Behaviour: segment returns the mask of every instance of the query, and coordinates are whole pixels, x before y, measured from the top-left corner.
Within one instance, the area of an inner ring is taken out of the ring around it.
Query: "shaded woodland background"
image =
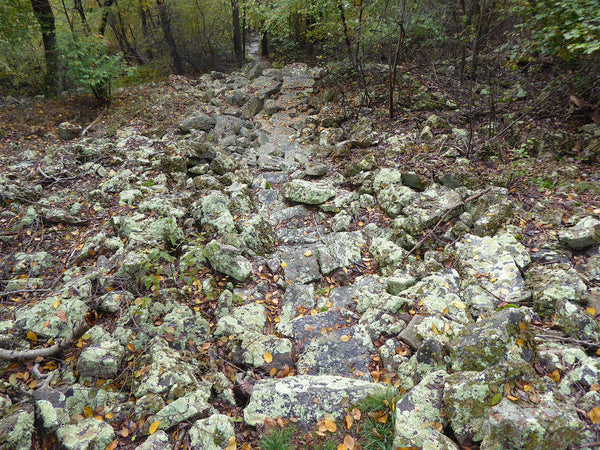
[[[558,67],[563,71],[576,71],[583,76],[578,94],[591,106],[597,99],[597,93],[592,91],[597,80],[600,43],[600,6],[597,0],[316,0],[309,2],[296,0],[4,0],[0,9],[0,92],[6,95],[56,94],[64,90],[79,87],[89,90],[102,102],[110,102],[113,87],[153,80],[170,73],[191,74],[236,67],[243,63],[248,53],[249,31],[260,40],[262,55],[269,54],[275,64],[293,59],[332,63],[334,69],[359,83],[368,103],[371,99],[374,83],[395,84],[398,65],[417,56],[450,66],[452,75],[464,82],[490,77],[500,69],[530,70],[541,67]],[[377,81],[369,77],[370,65],[388,64],[388,76]],[[387,98],[392,116],[394,103],[390,87]]]

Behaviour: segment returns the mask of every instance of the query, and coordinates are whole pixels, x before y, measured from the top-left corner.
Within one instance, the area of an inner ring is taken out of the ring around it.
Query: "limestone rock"
[[[206,245],[206,256],[212,267],[216,270],[232,277],[238,281],[244,281],[249,277],[252,272],[252,264],[243,256],[238,248],[230,245],[222,244],[215,240]]]
[[[87,419],[82,420],[76,424],[61,427],[56,431],[56,436],[61,446],[67,450],[105,450],[115,438],[114,430],[109,424],[91,417]]]
[[[185,133],[189,132],[193,129],[198,130],[208,131],[212,129],[216,124],[216,119],[212,117],[205,114],[198,114],[193,116],[186,118],[179,123],[179,127],[181,131]]]
[[[281,193],[286,200],[314,205],[321,204],[335,196],[336,192],[334,188],[326,184],[297,179],[283,185]]]
[[[322,418],[325,414],[331,414],[338,419],[344,414],[344,404],[354,404],[372,394],[382,393],[385,389],[384,385],[335,376],[321,375],[322,376],[303,375],[280,379],[266,379],[258,381],[254,386],[250,402],[244,410],[244,419],[247,424],[254,426],[263,424],[265,419],[271,417],[297,418],[301,425],[312,425]]]

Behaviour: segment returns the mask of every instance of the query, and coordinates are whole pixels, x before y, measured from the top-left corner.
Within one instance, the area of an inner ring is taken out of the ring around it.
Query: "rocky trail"
[[[43,154],[16,145],[1,155],[6,170],[0,177],[1,232],[0,353],[0,448],[137,449],[189,448],[194,449],[252,448],[264,428],[289,424],[316,433],[308,448],[328,448],[322,443],[332,439],[336,448],[369,448],[356,423],[356,405],[369,396],[388,395],[398,401],[390,409],[393,437],[376,448],[481,449],[527,448],[536,449],[598,448],[600,415],[600,289],[600,220],[597,200],[565,194],[561,205],[543,194],[522,199],[501,182],[488,184],[479,167],[455,151],[467,134],[433,113],[416,132],[381,132],[367,115],[354,120],[319,95],[325,71],[298,63],[274,70],[259,63],[245,71],[226,75],[216,72],[193,80],[171,76],[167,95],[191,98],[195,107],[174,118],[170,129],[140,128],[134,120],[111,137],[79,137],[80,129],[60,128],[64,140]],[[573,181],[582,173],[567,161],[553,173]],[[428,144],[432,150],[424,158],[404,156]],[[85,180],[87,192],[74,192],[75,180]],[[49,235],[60,236],[63,247],[47,243]],[[428,163],[438,161],[435,174]]]

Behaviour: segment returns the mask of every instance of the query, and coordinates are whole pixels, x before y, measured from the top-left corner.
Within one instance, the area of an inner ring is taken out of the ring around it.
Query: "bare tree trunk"
[[[114,0],[105,0],[103,5],[102,6],[103,11],[102,14],[101,22],[99,30],[99,34],[103,36],[104,36],[106,29],[108,19],[110,10],[110,5],[111,7],[114,2]]]
[[[238,0],[231,0],[232,13],[233,29],[233,41],[234,51],[237,63],[241,65],[243,62],[244,56],[242,42],[242,36],[240,28],[240,20],[239,5]]]
[[[148,61],[153,60],[153,55],[151,47],[147,44],[150,42],[150,29],[148,23],[146,10],[144,8],[142,4],[142,0],[139,0],[139,8],[141,24],[142,28],[142,33],[144,38],[143,47],[144,45],[145,56]]]
[[[395,53],[392,55],[390,47],[390,60],[388,64],[389,72],[388,99],[388,103],[389,115],[390,119],[393,119],[394,113],[394,90],[396,82],[397,68],[398,61],[405,33],[402,24],[400,24],[399,35]]]
[[[157,4],[158,8],[161,27],[165,36],[165,39],[173,60],[173,65],[176,73],[181,75],[184,71],[183,62],[181,57],[179,54],[176,43],[174,39],[170,25],[170,17],[164,0],[157,0]]]
[[[46,65],[45,84],[47,91],[52,94],[56,94],[59,89],[59,68],[58,51],[56,37],[55,21],[53,12],[49,0],[31,0],[31,4],[42,33]]]
[[[267,57],[269,56],[268,45],[268,33],[265,29],[262,34],[261,43],[261,56],[263,57]]]
[[[91,31],[88,23],[87,22],[85,14],[81,0],[74,0],[74,8],[78,13],[85,33],[89,35]]]

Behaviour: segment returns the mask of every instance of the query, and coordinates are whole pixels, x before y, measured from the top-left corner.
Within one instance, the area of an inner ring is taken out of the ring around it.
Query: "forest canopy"
[[[552,57],[559,61],[584,60],[596,68],[600,46],[600,11],[595,0],[403,0],[317,0],[309,2],[293,0],[5,0],[0,8],[0,91],[4,93],[54,93],[68,88],[84,87],[102,101],[109,101],[114,81],[134,83],[171,73],[199,73],[241,64],[247,54],[247,36],[250,31],[261,37],[263,55],[269,53],[276,58],[305,57],[330,60],[349,65],[364,85],[364,65],[371,63],[392,63],[402,46],[425,48],[435,57],[455,60],[462,76],[475,77],[491,53],[506,66],[517,68],[545,57]]]

